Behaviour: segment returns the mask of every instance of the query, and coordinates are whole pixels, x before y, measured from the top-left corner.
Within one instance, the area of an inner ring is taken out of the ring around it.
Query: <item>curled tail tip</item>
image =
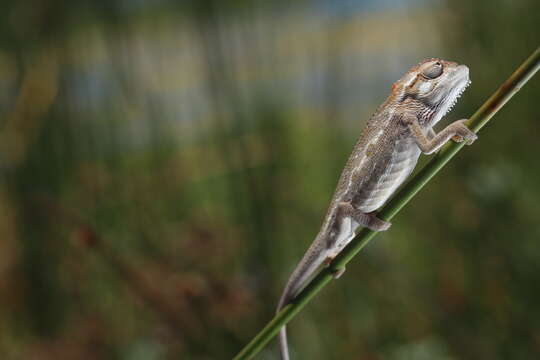
[[[285,325],[283,325],[279,331],[279,336],[278,334],[279,342],[279,347],[281,360],[290,360],[289,356],[288,347],[287,334]],[[286,286],[279,300],[276,312],[277,315],[283,308],[285,306],[290,302],[291,298],[291,294],[290,289],[291,285],[289,282]]]
[[[286,328],[287,327],[283,326],[280,331],[279,336],[280,350],[281,360],[290,360],[289,356],[288,347],[287,337]]]

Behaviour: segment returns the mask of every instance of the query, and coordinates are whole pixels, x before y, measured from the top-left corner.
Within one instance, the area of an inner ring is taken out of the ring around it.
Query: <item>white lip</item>
[[[458,65],[456,69],[460,69],[460,71],[462,71],[466,72],[467,76],[469,73],[469,68],[465,65]]]
[[[469,86],[471,82],[469,76],[469,68],[464,65],[460,65],[456,68],[460,70],[461,76],[459,76],[459,81],[463,83],[463,85],[460,84],[461,88],[459,92],[458,97],[462,94],[465,89]],[[456,84],[456,85],[460,86],[457,84]]]
[[[469,68],[465,65],[458,65],[454,70],[454,71],[456,78],[456,85],[460,85],[458,84],[463,81],[468,82],[469,82]]]

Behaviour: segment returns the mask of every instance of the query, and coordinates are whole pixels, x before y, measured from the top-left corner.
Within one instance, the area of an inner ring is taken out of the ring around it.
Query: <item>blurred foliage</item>
[[[440,56],[469,65],[473,83],[449,118],[467,117],[537,45],[540,3],[532,0],[516,1],[306,1],[298,3],[250,1],[104,1],[3,1],[0,7],[0,279],[0,354],[7,359],[230,359],[272,315],[287,276],[317,232],[341,168],[365,121],[387,94],[390,86],[408,67],[425,57]],[[391,232],[379,236],[355,261],[341,280],[327,289],[289,328],[294,359],[530,359],[540,355],[540,292],[535,285],[540,282],[540,222],[537,100],[540,95],[540,82],[534,78],[481,134],[481,140],[458,156],[395,221]],[[273,346],[259,356],[262,360],[278,358]]]

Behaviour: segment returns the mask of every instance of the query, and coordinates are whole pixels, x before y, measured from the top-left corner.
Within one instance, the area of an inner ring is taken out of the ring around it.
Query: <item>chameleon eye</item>
[[[425,78],[430,79],[434,79],[438,77],[442,74],[443,71],[443,67],[441,63],[437,61],[432,65],[422,71],[422,74]]]

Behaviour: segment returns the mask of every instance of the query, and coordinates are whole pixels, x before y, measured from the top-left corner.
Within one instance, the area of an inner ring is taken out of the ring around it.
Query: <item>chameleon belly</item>
[[[364,181],[361,189],[354,198],[353,203],[356,208],[367,213],[374,211],[381,207],[411,173],[416,164],[421,152],[413,138],[405,138],[396,141],[392,151],[383,156],[379,157],[374,164],[371,172]]]

